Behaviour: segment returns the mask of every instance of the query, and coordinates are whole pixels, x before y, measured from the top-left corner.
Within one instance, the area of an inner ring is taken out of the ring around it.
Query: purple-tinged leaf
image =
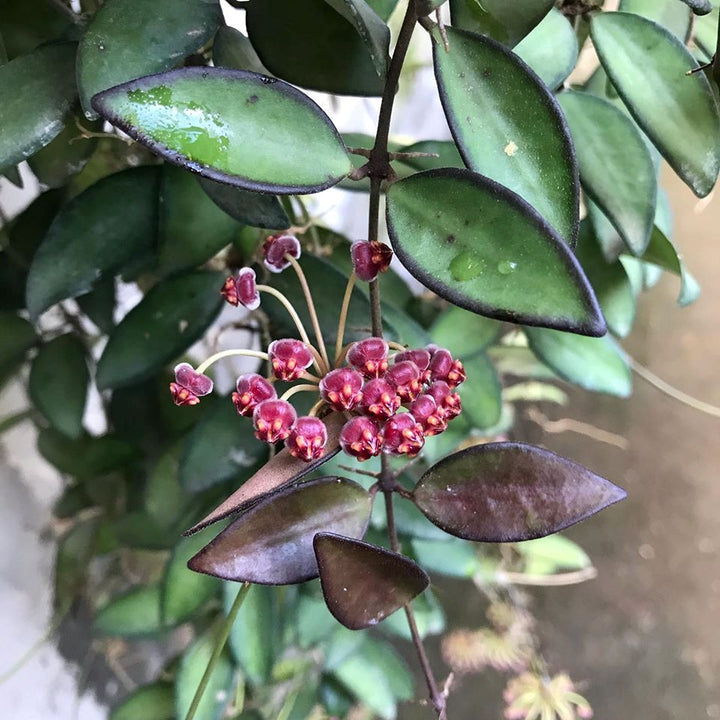
[[[188,567],[192,570],[235,581],[272,585],[294,584],[317,577],[318,568],[313,549],[313,539],[318,532],[333,532],[355,538],[363,536],[368,525],[372,504],[371,495],[356,483],[342,478],[327,477],[281,490],[264,499],[239,517],[188,562]]]
[[[315,470],[339,452],[339,434],[345,421],[344,415],[333,413],[324,419],[328,433],[325,454],[317,460],[308,462],[295,458],[285,449],[278,453],[229,497],[203,519],[183,534],[190,535],[236,512],[245,509],[260,498],[300,479]]]
[[[469,540],[485,542],[517,542],[546,536],[576,523],[625,498],[625,491],[578,464],[546,450],[519,443],[493,443],[469,448],[443,459],[424,474],[413,492],[413,500],[429,520],[450,534]]]
[[[411,560],[401,555],[367,543],[330,533],[320,533],[315,536],[314,545],[323,593],[328,607],[335,618],[342,624],[353,631],[375,625],[406,604],[426,589],[429,583],[428,575]]]

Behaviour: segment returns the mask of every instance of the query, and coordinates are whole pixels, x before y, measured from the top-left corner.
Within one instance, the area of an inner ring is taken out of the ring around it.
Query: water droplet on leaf
[[[508,275],[512,273],[517,267],[517,262],[507,261],[499,262],[497,268],[499,273],[503,275]]]
[[[479,276],[484,272],[486,263],[484,259],[478,254],[468,251],[460,252],[450,263],[449,268],[451,274],[456,281],[465,281],[470,280]]]

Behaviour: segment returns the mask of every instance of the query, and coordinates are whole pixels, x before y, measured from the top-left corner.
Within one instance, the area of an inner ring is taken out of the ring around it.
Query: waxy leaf
[[[3,0],[2,7],[2,35],[7,54],[10,59],[30,53],[40,46],[73,34],[73,22],[63,10],[53,4],[42,2],[36,2],[28,3],[28,0]]]
[[[577,233],[579,206],[579,190],[578,173],[571,138],[562,113],[553,96],[536,75],[515,54],[488,38],[448,28],[449,53],[437,41],[433,48],[435,72],[442,103],[452,133],[467,167],[492,179],[520,195],[546,220],[569,245],[574,246]]]
[[[157,585],[136,587],[121,596],[115,598],[97,612],[94,620],[93,627],[96,632],[102,635],[130,637],[143,637],[156,634],[164,629],[160,613],[160,591]]]
[[[103,92],[93,98],[93,106],[105,118],[170,162],[183,166],[202,176],[254,191],[288,193],[318,192],[336,184],[351,171],[351,164],[344,145],[330,119],[310,98],[286,83],[249,72],[207,67],[191,67],[135,80]]]
[[[656,22],[665,27],[683,42],[687,39],[691,26],[692,14],[689,8],[676,0],[621,0],[618,9],[623,12],[635,13]]]
[[[372,502],[371,497],[361,486],[351,481],[339,478],[323,478],[281,490],[264,499],[241,515],[187,563],[190,569],[230,580],[276,585],[293,584],[317,577],[318,569],[312,545],[314,536],[319,532],[332,532],[355,538],[363,537],[369,520]]]
[[[387,222],[394,249],[400,261],[416,279],[453,304],[495,319],[561,329],[588,335],[603,335],[605,325],[591,289],[572,252],[547,223],[519,196],[488,178],[465,170],[445,169],[422,172],[393,184],[387,194]]]
[[[665,28],[638,15],[628,13],[608,12],[594,16],[591,23],[591,35],[604,69],[633,116],[671,166],[699,197],[704,197],[712,190],[720,169],[720,115],[709,81],[701,71],[687,77],[686,72],[697,66],[697,62],[683,44]]]
[[[134,691],[118,705],[114,707],[109,716],[108,720],[165,720],[174,720],[174,696],[172,683],[160,681],[155,683],[143,686]]]
[[[695,18],[693,30],[693,40],[700,50],[704,51],[708,58],[712,57],[716,48],[718,25],[720,18],[720,7],[715,7],[709,15]]]
[[[610,336],[599,338],[586,338],[556,331],[537,328],[526,328],[526,333],[530,346],[534,353],[558,375],[564,379],[588,390],[627,398],[631,394],[632,386],[631,373],[622,351]]]
[[[458,307],[451,307],[440,314],[429,330],[433,342],[443,348],[452,348],[452,354],[464,361],[469,357],[484,350],[496,341],[501,331],[501,326],[498,322],[470,312]]]
[[[186,56],[199,49],[210,39],[222,21],[222,14],[218,0],[108,0],[94,14],[84,34],[78,49],[77,72],[81,103],[88,117],[98,117],[91,106],[92,97],[98,93],[133,79],[166,70],[181,64]]]
[[[43,47],[0,66],[0,129],[0,169],[19,163],[52,141],[63,130],[65,118],[76,95],[74,69],[76,44],[72,43],[62,43]]]
[[[573,70],[577,61],[579,52],[577,36],[569,20],[556,8],[552,8],[542,21],[514,48],[514,52],[538,75],[548,88],[555,89],[565,81]]]
[[[112,332],[97,366],[96,382],[99,389],[114,388],[133,384],[150,376],[157,370],[176,358],[201,336],[220,311],[222,299],[217,290],[222,285],[222,276],[216,273],[202,272],[193,272],[175,276],[154,286],[136,307],[132,309]]]
[[[416,504],[431,521],[452,535],[470,540],[485,542],[516,542],[546,536],[578,522],[623,499],[626,494],[623,490],[580,465],[546,450],[519,443],[493,443],[472,447],[441,460],[423,475],[412,494]]]
[[[79,438],[83,432],[82,420],[85,408],[89,379],[89,373],[85,357],[86,351],[81,341],[74,334],[65,334],[58,337],[42,345],[31,366],[28,389],[32,402],[54,428],[72,438]]]
[[[655,227],[648,247],[642,259],[647,262],[654,264],[679,276],[681,280],[681,287],[677,302],[682,306],[689,305],[697,299],[700,294],[700,288],[696,280],[686,269],[676,248],[666,235],[659,228]]]
[[[216,67],[225,67],[238,70],[247,70],[267,75],[271,75],[259,59],[249,39],[234,27],[224,26],[217,31],[213,44],[213,62]]]
[[[401,555],[370,544],[330,533],[323,532],[316,535],[313,542],[325,601],[334,617],[342,624],[352,630],[358,630],[375,625],[408,603],[427,588],[429,581],[427,574],[411,560]]]
[[[563,92],[557,98],[567,118],[576,146],[582,187],[612,222],[628,247],[635,255],[642,255],[649,241],[654,219],[657,196],[657,180],[652,158],[642,138],[629,118],[610,103],[589,93]]]
[[[157,196],[160,175],[158,167],[138,167],[111,175],[99,181],[65,205],[57,215],[33,259],[27,282],[27,306],[32,318],[36,318],[44,311],[57,302],[89,292],[97,281],[117,274],[131,262],[135,264],[154,251],[157,225]]]
[[[279,200],[276,196],[263,193],[257,193],[240,189],[240,188],[200,177],[199,182],[201,187],[212,201],[227,214],[239,222],[252,227],[275,229],[287,229],[290,225],[290,221]]]
[[[454,142],[448,141],[426,140],[414,143],[400,148],[398,152],[411,153],[424,153],[435,154],[439,157],[419,157],[407,158],[402,161],[404,165],[406,165],[418,171],[444,167],[456,167],[461,168],[465,166]]]
[[[374,57],[382,61],[382,45],[389,40],[389,29],[384,37],[376,30],[374,38],[360,36],[357,28],[367,26],[367,18],[372,12],[365,2],[352,0],[356,7],[365,6],[362,16],[347,18],[350,12],[346,0],[303,0],[302,4],[294,0],[251,0],[246,6],[247,32],[262,63],[275,75],[287,81],[305,88],[342,95],[379,96],[383,92],[384,76],[378,75]],[[377,30],[381,21],[378,16],[372,24]],[[371,44],[373,48],[372,55],[368,48]],[[334,9],[341,6],[344,12]]]
[[[502,385],[495,368],[485,353],[480,353],[463,360],[467,374],[467,379],[457,388],[463,402],[463,413],[468,421],[476,428],[491,428],[499,422],[502,410]]]
[[[219,506],[193,527],[186,531],[186,535],[192,534],[213,523],[245,508],[262,497],[289,484],[295,482],[316,469],[336,455],[339,451],[339,434],[345,422],[344,416],[338,413],[333,413],[324,419],[329,434],[324,456],[309,463],[293,457],[286,448],[276,454],[266,463],[237,490]],[[188,450],[183,461],[188,464],[193,453]],[[187,473],[184,480],[188,481]]]
[[[0,312],[0,336],[2,340],[0,344],[0,379],[22,361],[26,352],[37,342],[37,336],[31,324],[26,320],[11,312]]]
[[[492,37],[502,43],[511,47],[515,45],[542,21],[554,4],[553,0],[520,0],[510,3],[504,0],[450,0],[452,24],[460,28]]]
[[[114,320],[115,300],[115,279],[111,276],[99,281],[92,291],[77,298],[78,305],[83,313],[105,334],[109,334],[115,324]]]

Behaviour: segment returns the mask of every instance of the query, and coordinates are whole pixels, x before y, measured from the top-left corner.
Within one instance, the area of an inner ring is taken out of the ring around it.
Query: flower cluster
[[[506,705],[505,716],[508,720],[529,720],[542,717],[551,720],[586,720],[593,717],[593,711],[587,700],[576,691],[575,685],[567,673],[560,673],[551,678],[541,676],[531,672],[525,672],[509,681],[503,694]]]

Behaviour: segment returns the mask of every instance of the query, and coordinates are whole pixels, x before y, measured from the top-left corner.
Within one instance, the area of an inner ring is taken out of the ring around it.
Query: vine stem
[[[368,161],[368,175],[370,179],[370,194],[368,228],[368,240],[372,242],[378,240],[381,183],[394,175],[389,162],[388,139],[394,101],[401,72],[417,20],[414,0],[409,0],[388,71],[380,108],[375,142]],[[411,606],[408,602],[404,607],[414,646],[425,678],[430,700],[440,720],[447,720],[445,695],[439,688],[428,659]],[[383,493],[387,519],[387,527],[391,548],[398,553],[400,547],[395,520],[393,498],[395,479],[387,456],[383,454],[381,458],[381,470],[379,478],[379,486]],[[377,278],[369,284],[372,328],[373,336],[382,337],[382,314],[379,284]]]
[[[208,664],[188,710],[185,720],[193,720],[196,714],[205,691],[208,685],[213,672],[222,653],[240,608],[251,586],[247,581],[239,590],[220,632],[218,640]]]
[[[280,400],[287,400],[295,394],[301,392],[308,392],[310,391],[318,393],[318,389],[317,385],[311,384],[301,384],[292,387],[285,392],[280,398]]]
[[[336,368],[339,364],[343,347],[343,343],[349,305],[356,279],[356,273],[353,271],[350,276],[347,283],[345,292],[342,303],[339,319],[334,358]]]

